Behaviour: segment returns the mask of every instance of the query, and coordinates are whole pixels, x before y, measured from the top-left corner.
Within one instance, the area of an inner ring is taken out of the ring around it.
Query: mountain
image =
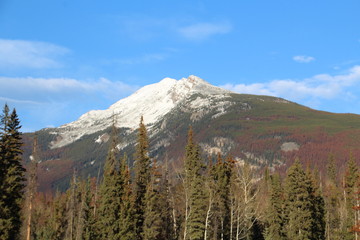
[[[188,79],[184,78],[178,81],[170,78],[166,78],[156,84],[149,85],[142,88],[130,96],[117,102],[105,110],[101,110],[91,111],[81,116],[77,121],[64,125],[53,131],[51,133],[57,136],[57,140],[51,143],[52,148],[62,147],[72,143],[84,136],[104,130],[110,126],[114,122],[118,128],[128,128],[131,132],[137,127],[139,118],[143,116],[149,128],[159,121],[185,99],[194,94],[203,94],[210,97],[207,100],[205,97],[203,101],[192,103],[195,109],[199,103],[201,108],[210,103],[212,95],[221,98],[225,98],[231,92],[214,86],[195,76],[190,76]]]
[[[134,151],[137,129],[141,116],[143,116],[148,130],[150,141],[150,155],[161,163],[166,157],[171,162],[174,169],[181,165],[189,124],[194,128],[195,139],[201,147],[205,156],[211,156],[220,152],[224,155],[231,154],[239,161],[248,161],[259,167],[269,166],[285,170],[288,164],[298,157],[307,164],[323,170],[330,152],[337,157],[338,168],[340,172],[351,151],[358,160],[360,156],[358,148],[360,141],[360,116],[352,114],[336,114],[314,110],[280,98],[265,96],[238,94],[213,86],[195,75],[178,80],[166,78],[158,83],[143,87],[132,95],[117,102],[105,110],[90,111],[71,123],[55,128],[46,128],[35,133],[25,134],[24,160],[30,159],[32,138],[37,136],[41,153],[41,161],[39,171],[40,190],[46,191],[53,188],[65,189],[74,167],[84,176],[97,176],[102,168],[107,151],[110,129],[113,123],[119,129],[121,141],[119,148],[131,158]]]

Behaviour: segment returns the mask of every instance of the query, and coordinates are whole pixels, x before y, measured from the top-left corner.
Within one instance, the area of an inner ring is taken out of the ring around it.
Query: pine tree
[[[78,211],[78,204],[79,206],[78,197],[78,182],[77,173],[75,169],[70,183],[70,187],[67,191],[67,203],[66,210],[67,226],[66,230],[65,239],[71,240],[75,239],[76,235],[76,222]]]
[[[26,218],[26,240],[30,240],[32,235],[33,227],[33,218],[34,198],[37,191],[37,168],[39,159],[38,158],[37,136],[35,136],[34,139],[33,148],[33,152],[30,158],[30,164],[28,174],[29,174],[28,179],[26,195],[26,210],[27,214]]]
[[[325,216],[325,203],[320,187],[319,189],[319,185],[318,181],[314,175],[314,173],[313,175],[309,169],[306,172],[306,178],[309,194],[310,192],[311,208],[312,214],[311,237],[310,239],[319,240],[325,240],[325,231],[326,227]]]
[[[135,216],[135,225],[136,239],[141,240],[143,233],[144,218],[145,208],[145,196],[148,186],[150,182],[150,167],[151,161],[149,157],[148,150],[149,146],[146,128],[143,121],[143,117],[141,117],[138,132],[138,141],[136,149],[135,158],[135,175],[134,190],[135,200],[134,204]]]
[[[191,127],[188,134],[188,142],[186,147],[185,166],[185,191],[188,197],[188,208],[185,212],[189,215],[186,216],[185,229],[185,235],[184,239],[199,240],[204,238],[206,206],[205,179],[202,172],[204,168],[204,164],[202,159],[200,155],[200,150],[198,145],[194,143],[193,136],[193,132]]]
[[[125,153],[120,164],[119,173],[123,178],[123,193],[121,197],[121,201],[119,219],[119,239],[124,240],[131,240],[135,239],[135,233],[134,210],[133,203],[134,203],[132,191],[131,178],[128,164],[127,163],[127,157]]]
[[[24,196],[24,184],[25,180],[24,176],[25,170],[21,165],[22,145],[20,129],[21,127],[15,108],[10,115],[8,105],[5,105],[1,118],[0,129],[0,190],[1,194],[0,205],[0,239],[9,239],[16,240],[21,236],[19,236],[21,225],[21,214],[20,214]]]
[[[287,199],[286,206],[286,214],[287,219],[286,230],[288,239],[297,240],[301,240],[312,239],[312,230],[313,218],[311,193],[312,189],[309,185],[309,182],[300,162],[297,159],[294,164],[288,169],[286,181],[286,195]]]
[[[270,191],[270,203],[266,219],[267,219],[266,238],[268,240],[286,240],[286,235],[284,230],[285,226],[284,217],[284,207],[283,200],[284,202],[283,189],[281,183],[280,175],[275,174],[270,177],[271,186]]]
[[[332,153],[329,157],[327,167],[327,172],[325,186],[325,206],[326,212],[325,216],[326,222],[326,240],[330,240],[334,239],[339,240],[342,238],[339,236],[340,232],[340,223],[341,221],[339,211],[340,205],[340,201],[339,197],[341,193],[338,187],[337,180],[337,176],[335,162],[335,158]]]
[[[105,164],[104,168],[103,181],[100,187],[100,193],[99,206],[97,214],[97,233],[100,239],[119,239],[118,235],[120,231],[119,226],[119,215],[120,211],[121,199],[123,192],[123,179],[119,172],[119,159],[117,158],[118,152],[117,146],[119,142],[117,136],[117,131],[114,124],[112,128],[111,141],[108,153]]]
[[[230,201],[229,197],[230,195],[230,178],[231,170],[228,162],[224,162],[219,152],[217,159],[217,163],[211,167],[210,174],[210,191],[212,191],[213,199],[213,212],[211,221],[211,225],[212,239],[218,239],[222,240],[225,239],[229,239],[230,227],[230,211],[229,207]]]
[[[63,240],[65,237],[67,223],[66,220],[66,196],[57,191],[55,195],[55,197],[52,203],[52,215],[50,220],[51,222],[50,224],[53,231],[48,234],[52,237],[49,239],[59,240]]]
[[[160,186],[159,184],[162,177],[159,171],[155,161],[153,162],[152,170],[151,181],[147,187],[147,190],[145,196],[145,210],[144,215],[143,238],[145,240],[158,240],[163,239],[164,235],[162,233],[164,223],[162,217],[163,198],[160,191]]]
[[[327,176],[332,183],[336,184],[337,182],[337,176],[336,169],[335,156],[332,154],[330,154],[328,160],[327,169]]]
[[[88,178],[88,180],[84,183],[83,184],[81,196],[81,206],[78,218],[78,222],[77,233],[76,239],[89,240],[95,239],[95,230],[94,228],[95,224],[95,220],[93,212],[93,208],[91,204],[93,196],[90,186],[90,178]]]
[[[347,164],[347,170],[346,170],[344,187],[345,195],[346,217],[343,232],[343,236],[344,240],[350,240],[354,238],[354,234],[352,231],[352,229],[355,224],[355,212],[353,208],[356,204],[356,194],[354,194],[358,191],[356,190],[357,184],[359,180],[359,169],[351,152],[349,160]]]
[[[165,168],[161,176],[160,187],[159,192],[160,190],[160,197],[161,213],[163,225],[162,238],[163,239],[173,240],[177,239],[176,236],[176,229],[174,229],[174,224],[173,214],[174,210],[173,208],[170,190],[171,186],[170,187],[169,175],[167,166],[167,162]]]

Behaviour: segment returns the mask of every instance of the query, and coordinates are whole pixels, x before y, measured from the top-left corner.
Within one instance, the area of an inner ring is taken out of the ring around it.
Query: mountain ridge
[[[140,115],[146,119],[148,128],[150,127],[163,116],[173,109],[179,103],[185,99],[190,94],[198,92],[208,95],[217,94],[221,94],[225,95],[231,93],[231,91],[214,86],[202,79],[191,74],[188,78],[184,78],[177,80],[169,78],[165,78],[157,83],[148,85],[143,87],[128,97],[120,100],[112,105],[106,110],[92,110],[82,115],[78,120],[61,126],[51,133],[58,136],[57,140],[52,143],[52,148],[56,148],[65,146],[79,139],[84,135],[89,134],[106,129],[114,122],[117,127],[124,128],[135,129],[137,125],[134,123],[134,119],[140,119]]]
[[[257,95],[239,94],[213,86],[198,77],[191,76],[178,80],[166,78],[156,84],[146,86],[132,95],[113,104],[107,110],[91,111],[81,116],[78,120],[58,128],[44,129],[34,133],[25,134],[24,160],[28,159],[31,153],[32,140],[37,134],[42,154],[40,168],[41,189],[66,188],[72,168],[76,168],[84,176],[95,176],[102,167],[107,151],[111,128],[114,121],[119,131],[120,142],[119,149],[128,155],[132,165],[137,136],[137,127],[141,116],[144,116],[144,121],[147,126],[150,143],[150,157],[161,163],[166,157],[174,168],[180,165],[186,143],[186,134],[190,124],[194,130],[194,137],[201,148],[204,157],[211,156],[220,152],[224,155],[230,154],[239,162],[246,161],[257,167],[285,168],[296,158],[302,159],[323,170],[329,153],[335,153],[338,159],[337,166],[341,169],[351,150],[360,160],[360,151],[357,147],[360,143],[360,116],[352,114],[336,114],[314,110],[281,98]],[[123,122],[121,114],[128,112],[125,116]]]

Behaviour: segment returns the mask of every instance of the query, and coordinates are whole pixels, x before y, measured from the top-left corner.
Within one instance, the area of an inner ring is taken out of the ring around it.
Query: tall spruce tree
[[[47,234],[49,235],[47,236],[52,236],[48,239],[61,240],[65,239],[66,227],[67,224],[66,219],[66,196],[57,191],[54,198],[52,202],[52,209],[51,220],[50,218],[51,224],[50,222],[52,232]]]
[[[286,238],[284,217],[284,196],[283,189],[281,185],[281,180],[279,174],[275,174],[270,177],[270,197],[269,201],[270,201],[269,207],[267,211],[267,215],[266,220],[267,221],[266,236],[265,236],[267,240],[285,240]]]
[[[324,230],[325,228],[322,224],[322,220],[317,219],[321,211],[323,214],[323,203],[318,199],[312,179],[305,173],[299,160],[296,160],[295,162],[288,170],[286,181],[286,195],[287,199],[286,204],[286,218],[287,216],[286,230],[288,239],[296,240],[317,239],[324,239]]]
[[[212,166],[210,172],[210,189],[213,193],[213,212],[212,217],[210,222],[211,228],[211,237],[208,239],[218,239],[222,240],[225,239],[229,239],[230,229],[230,212],[229,208],[230,200],[230,178],[231,170],[228,162],[224,161],[219,153],[217,157],[217,161],[215,165]]]
[[[155,160],[152,167],[151,182],[147,185],[147,190],[145,196],[145,210],[144,215],[143,238],[145,240],[158,240],[163,239],[167,235],[163,234],[163,229],[165,222],[163,222],[162,213],[164,205],[162,205],[163,201],[163,197],[160,190],[160,182],[162,177],[160,172],[157,166]]]
[[[92,202],[93,195],[91,191],[90,184],[91,182],[89,177],[85,183],[84,181],[82,185],[81,198],[81,207],[79,212],[77,233],[76,239],[89,240],[95,239],[95,218],[94,218]]]
[[[322,195],[322,192],[319,186],[319,182],[318,180],[312,172],[308,169],[306,172],[306,178],[309,194],[310,192],[311,206],[312,215],[311,238],[309,239],[320,240],[325,240],[325,232],[326,228],[325,215],[325,203],[324,199]]]
[[[14,240],[19,239],[20,235],[21,221],[21,214],[20,214],[24,196],[24,184],[25,180],[24,176],[25,170],[22,166],[21,161],[22,150],[21,149],[22,143],[20,129],[21,128],[19,119],[15,109],[10,113],[9,107],[5,104],[1,117],[0,128],[0,190],[1,194],[0,203],[0,239],[9,239]]]
[[[67,191],[67,196],[66,215],[67,225],[65,237],[66,240],[71,240],[75,239],[76,235],[76,222],[78,211],[78,204],[79,206],[78,198],[79,194],[78,189],[78,182],[77,171],[74,169],[73,175],[70,183],[70,187]]]
[[[134,202],[132,190],[131,179],[129,167],[127,161],[127,156],[125,153],[120,164],[119,172],[123,177],[123,193],[121,197],[121,201],[119,219],[119,240],[131,240],[135,239],[135,232],[134,205],[133,207]]]
[[[135,159],[135,173],[134,188],[134,192],[135,200],[134,198],[135,222],[135,231],[137,240],[141,240],[143,235],[144,216],[145,210],[146,205],[145,200],[146,191],[151,179],[150,176],[150,169],[151,161],[148,152],[149,145],[148,141],[147,132],[144,122],[143,117],[141,117],[138,132],[138,140],[136,148]]]
[[[34,198],[37,191],[37,168],[39,159],[38,158],[37,136],[35,136],[34,138],[33,147],[33,151],[30,160],[26,190],[26,204],[25,208],[26,216],[26,240],[30,240],[33,230],[34,227],[32,223],[33,222],[33,218]]]
[[[355,212],[353,208],[356,204],[356,195],[357,189],[356,189],[358,181],[359,181],[359,170],[352,153],[350,153],[350,157],[347,164],[347,169],[345,175],[344,190],[345,194],[345,198],[346,216],[343,232],[343,236],[342,236],[344,240],[349,240],[354,239],[354,234],[352,231],[353,226],[356,224],[355,219]]]
[[[340,210],[340,203],[341,193],[338,185],[337,178],[336,166],[335,161],[335,156],[332,154],[330,154],[328,160],[326,168],[326,172],[324,193],[325,199],[324,197],[325,203],[325,215],[326,229],[325,234],[327,240],[339,240],[343,238],[340,235],[341,231],[340,224],[341,222],[339,208]]]
[[[120,211],[121,199],[123,192],[123,180],[118,170],[119,168],[118,150],[117,146],[119,142],[117,135],[118,134],[115,125],[113,125],[111,141],[109,149],[104,168],[103,181],[100,187],[100,193],[99,206],[97,216],[97,233],[100,239],[119,239],[118,235],[120,231],[119,226],[119,215]]]
[[[203,161],[200,155],[200,150],[198,145],[194,142],[193,137],[193,132],[191,126],[188,135],[188,140],[186,148],[185,165],[185,191],[188,198],[188,208],[185,212],[189,215],[186,216],[185,229],[184,239],[199,240],[204,238],[206,207],[205,179],[203,175],[204,165]]]
[[[171,190],[171,185],[170,183],[167,163],[166,161],[166,165],[161,175],[160,187],[161,205],[161,209],[162,209],[161,213],[163,224],[163,239],[173,240],[177,239],[176,234],[176,228],[174,228],[174,227],[176,223],[173,218],[174,208],[172,202],[170,188]]]

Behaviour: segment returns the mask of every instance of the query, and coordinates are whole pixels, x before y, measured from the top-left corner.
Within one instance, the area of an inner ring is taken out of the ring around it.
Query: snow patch
[[[95,141],[96,143],[100,144],[104,142],[105,143],[109,140],[110,136],[106,133],[103,134],[99,136],[98,137]]]
[[[131,132],[137,129],[140,118],[142,115],[149,130],[166,114],[189,96],[195,93],[199,93],[206,96],[219,95],[223,98],[232,92],[212,85],[198,77],[192,75],[187,78],[183,78],[179,80],[168,78],[163,79],[159,83],[148,85],[140,89],[130,96],[119,101],[112,105],[107,110],[94,110],[84,114],[76,121],[63,125],[56,129],[53,133],[59,135],[56,141],[51,142],[51,148],[56,148],[65,146],[81,138],[82,136],[101,131],[109,127],[115,120],[117,128],[127,128]],[[199,103],[201,107],[209,106],[209,102],[198,99]],[[196,110],[198,106],[193,105]]]

